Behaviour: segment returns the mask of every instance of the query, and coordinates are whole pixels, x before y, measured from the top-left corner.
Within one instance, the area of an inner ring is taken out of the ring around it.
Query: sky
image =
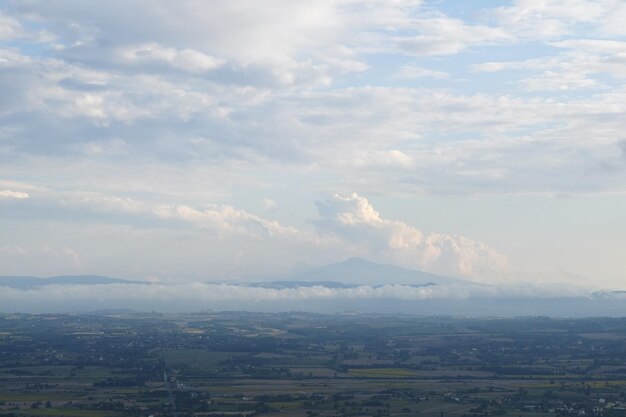
[[[354,0],[178,1],[152,0],[85,2],[62,0],[0,0],[0,275],[96,274],[173,283],[275,276],[355,256],[485,283],[566,283],[622,289],[626,288],[626,5],[623,0],[526,0],[500,1]]]

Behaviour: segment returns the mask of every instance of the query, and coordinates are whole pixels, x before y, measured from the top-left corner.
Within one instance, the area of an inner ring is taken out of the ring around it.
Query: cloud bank
[[[330,288],[319,285],[302,287],[279,289],[252,287],[244,285],[196,283],[167,285],[154,283],[145,285],[127,284],[84,285],[50,285],[42,289],[31,289],[27,290],[4,288],[0,299],[8,300],[13,299],[33,300],[49,298],[73,300],[96,299],[112,301],[118,299],[139,299],[156,301],[172,299],[177,300],[221,301],[270,300],[299,300],[332,298],[339,299],[372,299],[377,298],[411,300],[443,299],[492,298],[536,298],[589,297],[593,292],[586,288],[558,285],[524,284],[492,286],[484,285],[447,285],[418,287],[389,284],[374,287],[366,285],[349,288]]]
[[[402,285],[384,285],[379,287],[363,286],[339,289],[320,286],[280,289],[258,288],[238,285],[197,283],[166,285],[153,283],[144,285],[124,284],[92,285],[59,285],[47,286],[43,289],[20,290],[5,287],[0,294],[0,311],[11,312],[72,312],[123,309],[134,309],[139,311],[180,312],[205,310],[288,311],[308,311],[328,314],[352,310],[367,312],[422,314],[458,314],[477,316],[488,314],[509,315],[535,315],[547,312],[563,316],[578,316],[600,311],[610,315],[623,315],[626,300],[623,293],[600,293],[584,288],[568,286],[524,285],[491,286],[477,285],[451,285],[432,287],[414,287]]]

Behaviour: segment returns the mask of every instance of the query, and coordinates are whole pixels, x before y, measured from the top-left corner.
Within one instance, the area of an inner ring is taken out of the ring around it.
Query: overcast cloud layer
[[[280,273],[299,267],[337,261],[353,255],[480,281],[592,281],[619,288],[624,281],[626,224],[621,215],[626,209],[626,5],[622,0],[523,0],[484,2],[341,0],[324,1],[272,0],[263,2],[141,1],[82,2],[58,0],[1,1],[0,7],[0,274],[42,275],[92,273],[183,282]]]

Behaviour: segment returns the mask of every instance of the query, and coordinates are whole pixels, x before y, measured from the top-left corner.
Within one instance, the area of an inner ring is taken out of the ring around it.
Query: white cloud
[[[439,71],[427,69],[422,67],[411,65],[402,66],[393,78],[402,79],[430,78],[441,79],[445,79],[449,78],[449,74],[443,71]]]
[[[576,89],[597,87],[599,84],[596,80],[588,78],[583,74],[563,72],[547,71],[538,76],[532,77],[522,80],[522,82],[529,91],[552,91]]]
[[[22,25],[18,18],[9,15],[0,10],[0,41],[22,40],[46,43],[54,41],[55,39],[54,35],[47,31],[42,29],[36,30],[29,30]]]
[[[29,198],[29,194],[25,192],[8,190],[0,190],[0,199],[4,198],[9,199],[27,199]]]
[[[398,46],[408,54],[419,56],[455,54],[471,46],[495,44],[514,40],[503,28],[475,25],[468,25],[464,21],[443,16],[435,16],[417,21],[420,34],[412,37],[407,36],[396,39]]]
[[[322,3],[299,1],[273,0],[257,6],[248,2],[208,3],[186,0],[175,4],[165,1],[151,2],[139,1],[129,5],[114,1],[88,7],[65,1],[53,3],[33,1],[18,8],[25,17],[37,17],[44,25],[48,23],[63,35],[65,42],[59,54],[67,59],[105,66],[115,65],[116,56],[122,54],[119,64],[162,63],[181,69],[196,72],[212,70],[225,64],[236,73],[230,74],[230,80],[245,79],[249,82],[259,83],[270,77],[284,86],[324,86],[337,74],[363,71],[369,66],[357,57],[359,53],[398,51],[413,55],[443,55],[456,53],[474,45],[484,45],[509,41],[511,37],[502,28],[480,25],[472,25],[424,7],[421,1],[374,1],[334,0]],[[139,26],[130,16],[140,17],[143,23]]]
[[[307,241],[313,238],[305,233],[294,228],[285,226],[274,220],[270,220],[227,205],[217,204],[207,204],[202,209],[184,204],[150,203],[140,200],[90,192],[79,192],[77,193],[62,193],[47,203],[58,206],[92,211],[96,213],[116,213],[149,218],[154,220],[179,221],[201,230],[210,230],[218,236],[230,236],[234,235],[254,239],[278,239]],[[136,218],[128,218],[131,224],[137,222]]]
[[[154,212],[158,217],[167,218],[176,218],[193,224],[203,228],[213,229],[220,233],[239,234],[255,238],[278,238],[282,239],[299,238],[303,238],[306,236],[297,229],[283,226],[276,221],[266,219],[226,205],[210,205],[206,209],[200,210],[184,205],[179,205],[175,207],[163,207]]]
[[[333,233],[346,239],[369,244],[372,256],[381,253],[387,258],[401,264],[439,273],[473,277],[480,280],[482,274],[491,274],[506,269],[508,263],[506,257],[483,243],[471,240],[466,237],[423,232],[414,227],[399,221],[383,219],[367,200],[355,194],[345,196],[337,195],[317,203],[321,219],[315,223],[320,231]]]
[[[521,61],[495,62],[488,62],[477,64],[472,67],[474,71],[485,72],[499,72],[507,70],[516,70],[520,78],[519,82],[529,91],[559,91],[575,89],[608,89],[614,83],[613,79],[600,80],[595,77],[608,74],[615,79],[624,78],[624,72],[626,68],[626,42],[595,39],[579,39],[549,43],[554,47],[560,48],[562,52],[554,56],[539,59],[535,58]]]
[[[556,105],[554,100],[479,93],[472,95],[453,90],[370,87],[331,88],[333,78],[367,69],[362,51],[398,52],[391,44],[421,36],[441,39],[452,50],[497,42],[512,42],[504,28],[475,25],[424,9],[419,2],[365,3],[338,2],[315,11],[331,19],[328,23],[307,14],[312,5],[299,2],[274,16],[266,10],[257,16],[261,20],[294,15],[308,21],[315,30],[333,27],[322,39],[311,39],[294,28],[295,43],[274,59],[271,51],[245,62],[239,52],[212,43],[231,42],[214,36],[220,30],[228,37],[250,36],[230,33],[212,13],[244,19],[255,11],[189,2],[172,11],[171,21],[163,15],[153,16],[171,35],[165,39],[156,22],[137,28],[124,25],[126,17],[116,13],[118,3],[98,5],[97,31],[77,46],[70,45],[53,59],[4,51],[10,76],[4,77],[3,89],[7,122],[0,152],[15,152],[25,155],[65,155],[61,165],[67,164],[67,149],[88,158],[115,158],[132,166],[149,160],[168,165],[195,163],[202,166],[242,160],[257,164],[294,164],[339,173],[349,169],[387,173],[380,183],[395,182],[409,171],[424,184],[420,192],[448,192],[452,189],[476,190],[467,181],[505,185],[510,181],[528,180],[522,191],[537,190],[538,185],[517,170],[519,155],[507,161],[516,151],[530,146],[528,141],[517,141],[518,132],[527,132],[535,138],[552,138],[535,146],[550,154],[547,142],[558,152],[564,146],[576,146],[595,134],[597,115],[605,104],[603,95],[584,100],[564,99]],[[564,91],[602,88],[604,83],[593,76],[600,68],[609,68],[612,75],[624,74],[615,42],[601,46],[614,54],[590,60],[572,58],[537,60],[520,63],[486,63],[477,69],[536,69],[521,75],[519,81],[527,91]],[[69,10],[69,3],[33,3],[18,9],[26,14],[40,14],[42,25],[66,15],[70,21],[82,22],[96,12],[82,6]],[[183,15],[191,20],[187,25],[200,27],[202,19],[207,19],[206,41],[201,43],[189,33],[174,33],[172,27],[180,24]],[[398,70],[405,76],[423,76],[444,79],[446,73],[408,65]],[[550,186],[556,191],[574,191],[580,178],[565,177],[563,186]],[[555,158],[571,158],[559,163],[575,172],[580,168],[572,154],[559,153]],[[533,172],[549,169],[550,160],[533,158]],[[154,65],[194,72],[181,82],[180,75]],[[573,137],[555,134],[551,122],[565,128]],[[603,136],[616,142],[619,125]],[[600,188],[614,184],[600,179],[594,183]],[[575,48],[573,43],[556,43],[562,49]],[[78,54],[86,49],[105,58]],[[356,18],[348,18],[347,11],[358,11]],[[125,58],[113,63],[116,52]],[[325,86],[323,90],[309,91],[313,86]],[[613,90],[614,98],[623,95],[619,90]],[[23,123],[24,113],[33,123]],[[592,44],[576,48],[594,49]],[[544,171],[542,177],[556,178]],[[246,50],[252,41],[240,45]],[[154,7],[144,11],[152,16]],[[197,73],[212,73],[208,78]]]
[[[179,69],[191,72],[203,72],[212,70],[224,64],[224,61],[217,58],[192,49],[185,49],[181,51],[156,44],[147,44],[121,51],[122,59],[130,64],[155,63],[163,63]]]
[[[415,166],[415,162],[411,156],[406,153],[399,150],[394,149],[387,151],[355,151],[350,158],[345,159],[344,163],[351,167],[362,169],[394,169],[399,170],[406,169],[410,169]]]
[[[362,18],[350,12],[356,2],[339,0],[321,4],[302,1],[272,0],[261,5],[238,1],[223,3],[210,3],[187,0],[174,4],[166,1],[152,2],[140,1],[130,5],[115,1],[87,7],[64,1],[54,4],[46,2],[33,2],[19,8],[28,16],[37,16],[42,22],[50,22],[65,35],[67,42],[59,54],[70,59],[92,63],[97,62],[103,66],[145,64],[142,69],[149,72],[148,64],[165,64],[175,68],[197,73],[213,70],[227,63],[229,73],[221,75],[235,82],[264,84],[271,80],[285,86],[305,84],[324,85],[334,71],[344,72],[361,71],[367,67],[354,58],[352,49],[343,44],[351,42],[351,34],[360,30]],[[379,3],[385,9],[399,9],[400,5]],[[142,24],[137,26],[135,19],[140,17]],[[93,28],[86,35],[87,27]]]
[[[626,42],[617,40],[601,39],[581,39],[571,40],[572,39],[550,43],[560,48],[565,48],[578,50],[601,55],[621,55],[626,54]]]
[[[11,17],[4,14],[0,13],[0,40],[4,40],[16,38],[22,36],[24,32],[19,22],[15,19]]]
[[[604,0],[600,1],[590,0],[516,0],[513,5],[496,9],[495,15],[501,25],[519,36],[541,39],[564,36],[574,30],[576,25],[583,23],[598,23],[606,16],[611,6],[617,3],[612,0]]]

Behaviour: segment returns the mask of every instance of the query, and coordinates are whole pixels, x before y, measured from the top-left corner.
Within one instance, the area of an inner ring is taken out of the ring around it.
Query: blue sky
[[[354,256],[485,282],[568,282],[622,289],[626,267],[626,133],[626,2],[615,0],[420,1],[336,0],[321,2],[274,0],[263,2],[141,1],[5,1],[0,1],[0,219],[0,275],[40,275],[96,273],[139,279],[185,282],[283,274],[295,268],[338,261]]]

